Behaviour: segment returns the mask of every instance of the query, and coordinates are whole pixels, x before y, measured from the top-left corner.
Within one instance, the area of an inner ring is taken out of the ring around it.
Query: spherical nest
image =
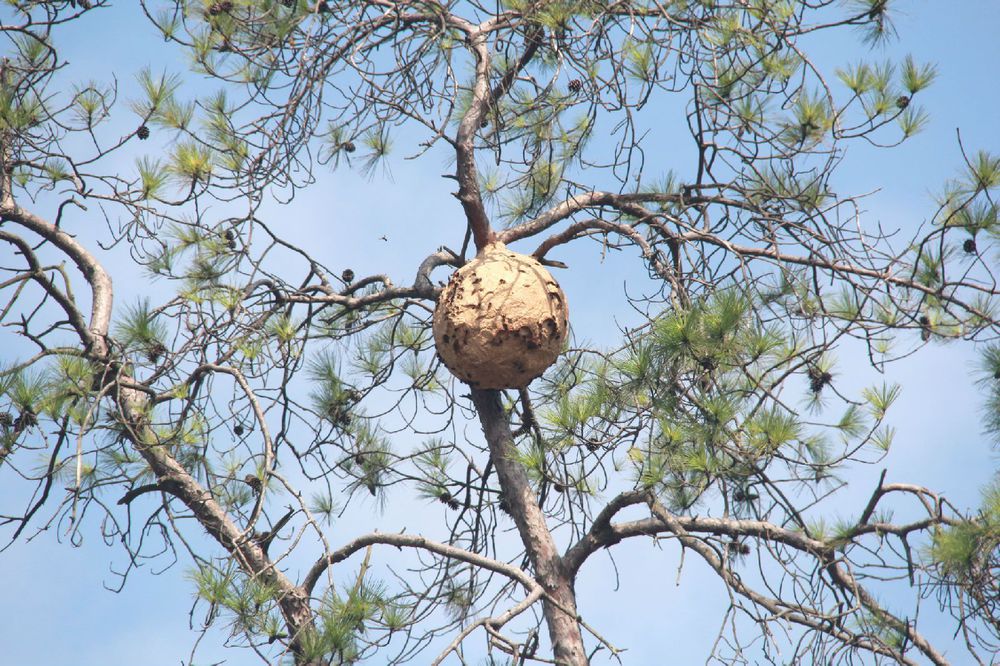
[[[438,354],[452,373],[475,388],[488,389],[522,388],[539,376],[554,362],[560,352],[568,331],[568,309],[564,293],[549,272],[535,258],[510,251],[502,243],[496,242],[482,249],[474,259],[455,272],[441,294],[434,313],[433,328]]]

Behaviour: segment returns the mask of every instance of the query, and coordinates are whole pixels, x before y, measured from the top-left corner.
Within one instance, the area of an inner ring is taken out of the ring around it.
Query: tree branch
[[[517,567],[453,546],[437,542],[418,535],[373,533],[359,537],[335,551],[321,558],[312,566],[303,579],[301,587],[311,596],[319,579],[327,568],[346,559],[371,545],[383,544],[401,548],[405,547],[422,549],[452,559],[468,563],[504,575],[522,584],[527,591],[531,592],[540,587],[534,579]]]

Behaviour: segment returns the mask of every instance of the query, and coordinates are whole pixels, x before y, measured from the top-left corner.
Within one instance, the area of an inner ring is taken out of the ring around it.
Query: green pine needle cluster
[[[822,428],[808,422],[784,400],[773,398],[796,368],[806,381],[805,402],[811,405],[832,381],[831,360],[825,356],[802,368],[799,348],[788,334],[754,320],[755,300],[736,289],[721,291],[690,306],[665,312],[608,361],[587,362],[586,358],[572,356],[550,376],[555,396],[539,413],[544,425],[545,440],[530,439],[516,454],[538,483],[549,478],[556,459],[568,475],[560,482],[572,486],[587,474],[566,463],[569,452],[586,450],[582,458],[612,454],[617,466],[632,470],[635,486],[660,492],[676,509],[687,510],[711,487],[748,487],[777,456],[799,477],[818,481],[829,476],[838,458],[832,456],[828,434],[838,433],[844,450],[853,450],[867,443],[881,453],[891,444],[892,430],[880,426],[900,390],[897,386],[872,387],[863,392],[868,408],[849,403],[839,419]],[[621,439],[629,431],[637,434]]]

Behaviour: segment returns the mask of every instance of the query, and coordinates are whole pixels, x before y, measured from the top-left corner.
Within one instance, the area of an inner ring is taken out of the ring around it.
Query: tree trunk
[[[276,599],[289,633],[289,644],[298,665],[301,633],[312,629],[313,617],[308,594],[300,587],[293,584],[269,559],[264,549],[247,537],[213,498],[211,492],[199,484],[189,472],[162,447],[156,445],[156,434],[150,429],[145,413],[147,401],[145,394],[130,388],[118,387],[117,404],[127,426],[136,451],[144,458],[159,481],[170,481],[170,493],[186,505],[209,535],[225,548],[247,574],[273,586],[277,591]]]
[[[508,421],[501,404],[499,391],[472,389],[472,398],[477,409],[502,490],[534,571],[534,575],[546,592],[542,604],[556,663],[560,666],[584,666],[588,663],[577,617],[573,580],[567,573],[528,479],[525,468],[510,456],[514,444]]]
[[[209,535],[225,548],[247,574],[275,586],[278,593],[277,601],[288,628],[292,650],[297,654],[300,633],[311,628],[313,619],[308,594],[274,567],[264,551],[249,539],[213,497],[165,448],[157,445],[157,436],[150,427],[147,412],[149,398],[145,393],[118,383],[114,393],[116,407],[135,449],[145,460],[160,482],[168,483],[172,494],[185,504]],[[0,175],[0,214],[36,233],[64,252],[84,275],[92,291],[90,321],[84,325],[83,316],[70,307],[66,309],[86,351],[86,357],[98,367],[115,368],[123,359],[115,358],[108,341],[114,297],[114,290],[110,276],[93,255],[76,240],[53,224],[17,206],[9,196],[9,190]],[[115,381],[131,379],[124,371]]]

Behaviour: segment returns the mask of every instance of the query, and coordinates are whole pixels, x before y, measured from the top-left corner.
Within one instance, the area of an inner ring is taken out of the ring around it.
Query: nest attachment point
[[[455,272],[441,293],[433,316],[433,329],[438,354],[452,373],[475,388],[486,389],[522,388],[539,376],[555,361],[562,348],[568,332],[568,309],[564,293],[550,273],[535,258],[510,251],[502,243],[496,242],[481,250],[474,259]]]

